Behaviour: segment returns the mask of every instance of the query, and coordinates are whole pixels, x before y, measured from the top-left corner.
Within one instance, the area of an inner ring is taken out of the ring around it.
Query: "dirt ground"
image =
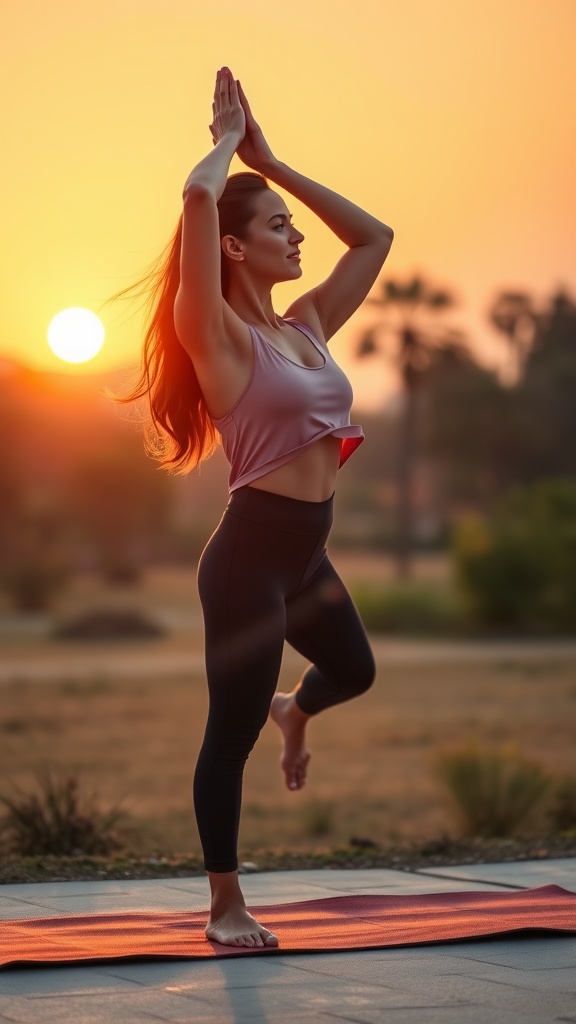
[[[494,747],[510,743],[554,774],[574,773],[574,737],[576,733],[576,658],[554,656],[536,661],[529,654],[512,658],[499,655],[466,664],[387,663],[385,643],[378,642],[378,680],[368,695],[316,718],[309,730],[312,759],[308,784],[300,794],[286,791],[279,767],[279,737],[272,722],[266,725],[246,768],[241,843],[244,852],[264,847],[304,850],[320,844],[337,845],[353,838],[382,843],[433,837],[458,831],[455,818],[434,772],[434,759],[439,749],[472,738]],[[36,769],[47,765],[80,775],[87,791],[96,791],[104,807],[123,801],[131,847],[141,853],[160,854],[200,852],[191,803],[191,780],[207,711],[203,672],[129,679],[101,673],[76,678],[65,672],[54,682],[19,677],[18,664],[23,659],[62,659],[72,646],[47,639],[48,622],[36,622],[33,629],[3,614],[0,635],[0,655],[14,665],[14,676],[0,688],[0,791],[12,793],[12,783],[29,789]],[[105,591],[92,577],[78,580],[53,613],[58,621],[85,607],[137,607],[163,621],[171,632],[166,640],[152,642],[152,650],[201,650],[201,620],[196,595],[193,570],[153,572],[140,588]],[[338,565],[347,582],[389,572],[391,567],[372,558]],[[290,689],[304,667],[299,656],[286,648],[279,689]],[[446,565],[427,561],[422,574],[443,581],[447,576]],[[88,660],[95,648],[73,645],[76,659],[83,649]],[[133,644],[135,652],[150,650],[150,644]],[[544,826],[535,818],[533,828]]]

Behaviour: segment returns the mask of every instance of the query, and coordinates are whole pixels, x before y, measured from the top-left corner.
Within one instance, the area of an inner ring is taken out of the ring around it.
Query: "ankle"
[[[307,722],[310,716],[301,709],[297,701],[297,694],[300,688],[300,683],[288,696],[287,710],[291,716],[295,721],[303,723]]]
[[[245,907],[245,901],[239,884],[238,871],[221,873],[213,872],[208,872],[211,892],[211,913],[217,915],[227,910],[233,906],[240,906]]]

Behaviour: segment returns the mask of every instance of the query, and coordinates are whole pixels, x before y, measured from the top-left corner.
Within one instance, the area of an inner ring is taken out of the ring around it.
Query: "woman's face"
[[[263,278],[272,283],[299,278],[302,273],[299,259],[295,257],[304,238],[303,234],[291,223],[291,215],[283,199],[269,188],[259,194],[256,203],[256,212],[249,224],[247,240],[238,242],[246,266],[255,277]]]

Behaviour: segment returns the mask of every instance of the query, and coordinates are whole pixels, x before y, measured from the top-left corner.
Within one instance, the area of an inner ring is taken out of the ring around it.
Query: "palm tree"
[[[509,350],[510,359],[508,372],[509,382],[517,383],[523,372],[526,359],[532,346],[539,321],[539,317],[534,307],[530,296],[523,292],[504,291],[497,295],[488,311],[489,320],[494,327],[506,336]]]
[[[402,579],[410,576],[413,509],[412,483],[414,470],[416,442],[417,398],[419,389],[438,353],[444,351],[463,351],[463,335],[458,331],[433,323],[433,316],[455,305],[455,298],[448,291],[433,287],[419,276],[415,276],[404,284],[390,279],[382,281],[381,297],[368,297],[366,304],[374,306],[390,315],[365,329],[359,340],[357,354],[360,359],[379,354],[395,365],[400,378],[403,394],[397,462],[396,556],[397,575]]]

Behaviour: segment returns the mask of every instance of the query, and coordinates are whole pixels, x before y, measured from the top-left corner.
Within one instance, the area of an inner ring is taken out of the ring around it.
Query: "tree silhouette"
[[[523,481],[560,477],[574,478],[576,474],[576,447],[574,443],[576,432],[576,303],[565,291],[559,290],[541,308],[534,340],[526,359],[523,376],[517,388],[518,398],[523,411],[522,434],[522,446],[518,446],[517,464]]]
[[[517,388],[504,387],[495,372],[477,364],[472,355],[444,350],[438,353],[428,374],[423,399],[422,429],[419,433],[419,442],[424,450],[434,461],[436,478],[446,509],[462,502],[481,508],[489,507],[494,497],[509,484],[511,471],[517,463],[518,439],[522,437],[523,416],[517,398]]]
[[[517,383],[522,376],[527,358],[534,341],[539,324],[539,316],[529,295],[525,292],[503,291],[496,296],[488,311],[489,321],[496,329],[505,335],[509,351],[508,383]]]
[[[364,330],[359,339],[357,353],[359,358],[381,355],[396,368],[401,382],[403,399],[400,417],[399,441],[396,463],[397,497],[396,518],[396,572],[401,579],[410,576],[413,529],[413,501],[412,488],[416,450],[417,400],[419,390],[439,352],[449,350],[456,352],[464,350],[464,339],[461,332],[434,322],[436,315],[455,305],[455,298],[450,292],[433,286],[417,275],[404,284],[391,279],[382,281],[380,296],[366,298],[366,304],[373,306],[387,315]]]

